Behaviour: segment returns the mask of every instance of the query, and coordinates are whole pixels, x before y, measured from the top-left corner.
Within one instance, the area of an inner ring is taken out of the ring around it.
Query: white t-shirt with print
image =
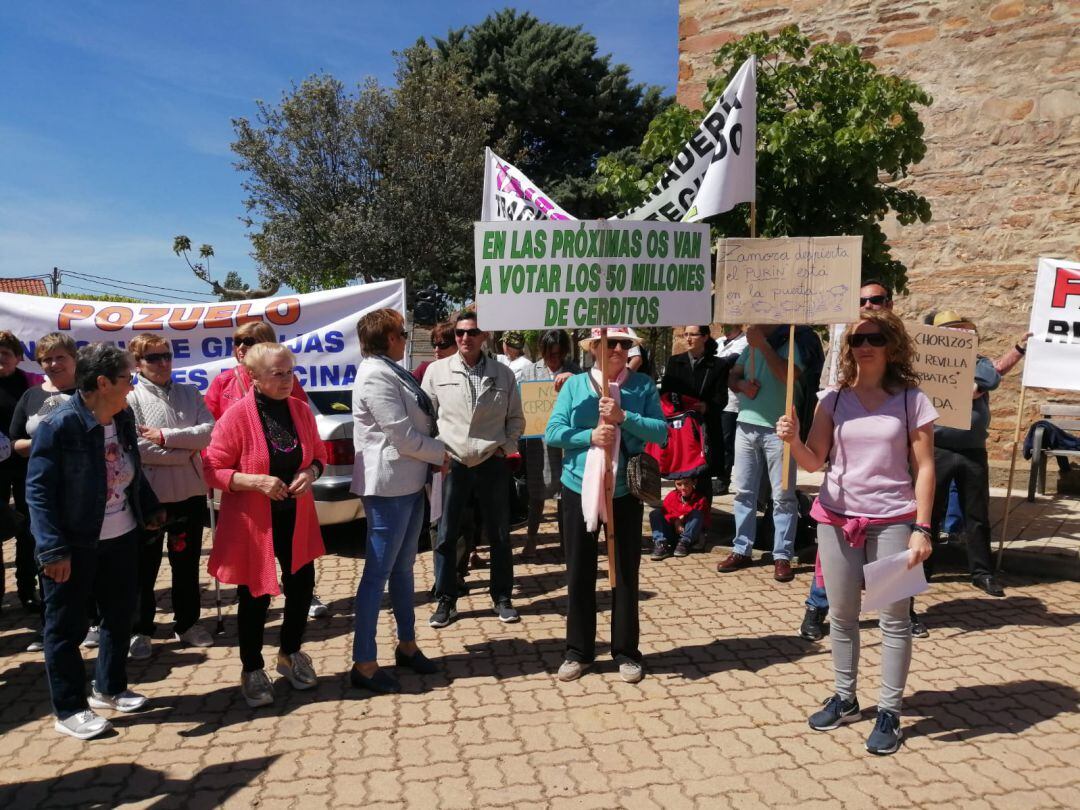
[[[104,451],[106,472],[107,494],[104,519],[101,527],[100,540],[106,540],[119,537],[136,529],[135,517],[128,501],[127,490],[134,478],[135,470],[132,460],[124,450],[118,438],[115,422],[104,426]]]

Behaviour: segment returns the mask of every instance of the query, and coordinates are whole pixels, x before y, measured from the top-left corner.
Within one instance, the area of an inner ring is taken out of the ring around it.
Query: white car
[[[325,445],[327,456],[327,464],[323,473],[313,486],[313,493],[320,525],[334,525],[354,521],[364,516],[361,499],[350,492],[354,460],[354,446],[352,434],[351,389],[326,391],[308,391],[309,403],[314,414],[319,435]]]

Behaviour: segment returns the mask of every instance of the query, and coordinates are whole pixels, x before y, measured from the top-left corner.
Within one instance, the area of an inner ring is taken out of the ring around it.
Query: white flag
[[[562,220],[573,220],[577,219],[556,204],[523,173],[511,164],[497,156],[490,148],[485,148],[485,163],[484,188],[481,221],[518,221],[539,219]]]
[[[616,218],[635,220],[695,221],[729,210],[737,203],[754,201],[755,195],[756,85],[756,60],[752,56],[741,67],[703,121],[694,135],[676,156],[643,204]]]

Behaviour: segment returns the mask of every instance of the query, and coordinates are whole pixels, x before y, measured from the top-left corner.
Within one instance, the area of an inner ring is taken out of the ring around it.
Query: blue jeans
[[[492,457],[472,468],[453,460],[443,483],[443,511],[439,524],[437,544],[434,553],[435,575],[435,595],[456,600],[458,596],[457,563],[457,548],[463,516],[474,494],[478,502],[482,528],[491,548],[490,593],[493,602],[510,599],[513,585],[513,568],[509,532],[510,508],[508,494],[510,472],[504,458]]]
[[[942,526],[942,531],[952,534],[959,534],[964,528],[964,516],[960,506],[960,500],[956,482],[954,479],[950,484],[948,500],[947,511]]]
[[[811,577],[811,588],[807,599],[805,603],[808,608],[813,608],[826,611],[829,607],[828,597],[824,585],[819,586],[817,583],[817,576]]]
[[[100,612],[100,638],[94,677],[98,691],[112,696],[128,688],[126,665],[137,588],[136,531],[113,539],[101,541],[94,548],[70,547],[71,573],[67,581],[60,583],[42,575],[44,598],[44,658],[54,712],[61,721],[88,708],[85,666],[79,648],[88,630],[87,602],[93,599]]]
[[[691,545],[695,542],[700,534],[703,524],[703,514],[696,510],[685,516],[683,530],[680,538],[676,536],[673,524],[666,519],[663,508],[655,508],[650,513],[650,523],[655,543],[668,543],[673,545],[680,539]]]
[[[425,490],[410,495],[389,497],[362,496],[367,523],[367,541],[364,567],[355,600],[353,661],[358,663],[376,661],[376,632],[380,605],[387,582],[399,641],[414,641],[414,565],[424,513]]]
[[[758,490],[763,472],[767,469],[772,489],[774,531],[773,556],[775,560],[790,560],[793,552],[798,513],[794,485],[794,463],[791,463],[786,483],[782,471],[783,443],[773,429],[745,423],[738,423],[735,438],[735,462],[733,470],[733,482],[735,490],[733,509],[735,524],[734,553],[746,556],[751,556],[756,535]]]

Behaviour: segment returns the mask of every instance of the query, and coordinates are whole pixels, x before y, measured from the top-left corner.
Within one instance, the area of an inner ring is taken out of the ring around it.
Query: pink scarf
[[[582,482],[581,503],[587,532],[596,532],[601,522],[607,524],[609,519],[604,488],[605,449],[592,444],[587,452]],[[609,395],[617,404],[621,404],[621,386],[629,375],[625,368],[616,380],[608,381]],[[617,473],[621,439],[621,428],[615,427],[615,440],[611,450],[611,473],[613,481]],[[594,384],[594,392],[598,390],[601,384],[599,369],[593,368],[589,373]]]
[[[863,516],[848,516],[833,512],[822,505],[816,497],[810,511],[810,516],[820,523],[841,527],[845,539],[852,548],[862,548],[865,544],[867,528],[871,526],[886,525],[897,523],[912,523],[916,518],[916,513],[912,512],[906,515],[883,518],[871,518]],[[824,582],[821,567],[819,553],[815,562],[815,581],[819,586],[824,587]]]

